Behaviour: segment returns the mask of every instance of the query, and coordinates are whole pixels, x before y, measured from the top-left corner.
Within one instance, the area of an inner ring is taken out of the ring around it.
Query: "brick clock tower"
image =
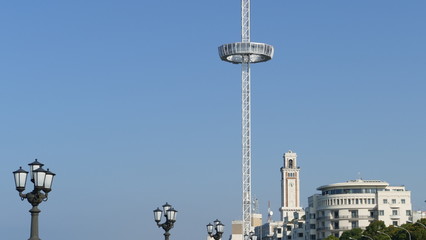
[[[281,216],[281,220],[286,221],[290,221],[295,218],[300,218],[299,214],[303,214],[303,210],[300,205],[300,184],[299,175],[300,169],[297,165],[297,154],[290,150],[283,155],[284,165],[281,169],[281,206],[280,210]]]

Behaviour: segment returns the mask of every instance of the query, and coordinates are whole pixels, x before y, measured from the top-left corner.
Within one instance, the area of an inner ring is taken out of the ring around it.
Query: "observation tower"
[[[218,48],[220,58],[225,61],[235,64],[241,64],[242,80],[242,191],[243,231],[243,235],[249,235],[251,227],[252,214],[251,207],[251,115],[250,110],[251,106],[250,101],[250,64],[268,61],[273,57],[274,50],[273,46],[264,43],[250,42],[250,0],[241,0],[241,42],[225,44]]]

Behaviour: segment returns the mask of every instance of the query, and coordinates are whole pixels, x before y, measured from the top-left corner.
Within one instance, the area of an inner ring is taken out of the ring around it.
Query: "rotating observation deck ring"
[[[231,62],[229,63],[239,64],[244,62],[244,56],[250,56],[250,63],[255,63],[264,62],[272,59],[274,52],[273,46],[264,43],[248,42],[237,42],[235,43],[231,43],[222,45],[218,49],[220,58],[224,61]]]

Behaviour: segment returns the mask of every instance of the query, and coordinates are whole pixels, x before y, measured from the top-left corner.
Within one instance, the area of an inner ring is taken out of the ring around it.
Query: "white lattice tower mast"
[[[262,43],[250,42],[250,0],[241,0],[241,34],[242,40],[241,42],[226,44],[219,47],[219,54],[221,59],[229,62],[242,65],[242,200],[243,206],[242,210],[243,214],[243,235],[249,235],[251,228],[251,217],[252,213],[251,208],[251,122],[250,85],[250,63],[255,63],[267,61],[271,59],[274,51],[272,46]]]
[[[242,190],[243,196],[242,194],[243,232],[244,235],[248,235],[250,231],[251,223],[251,151],[251,120],[250,82],[250,66],[249,55],[243,55],[244,59],[241,65],[242,65]],[[242,0],[242,5],[241,7],[242,13],[241,23],[242,25],[241,29],[242,43],[250,43],[250,0]]]

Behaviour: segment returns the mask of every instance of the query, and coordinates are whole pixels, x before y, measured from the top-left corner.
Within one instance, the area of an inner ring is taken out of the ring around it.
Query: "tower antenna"
[[[273,57],[274,50],[273,46],[263,43],[250,42],[250,0],[241,0],[241,42],[237,42],[221,45],[218,49],[220,58],[224,61],[236,64],[241,64],[242,80],[242,193],[243,231],[243,235],[249,235],[251,228],[251,172],[251,130],[250,79],[250,64],[268,61]]]

